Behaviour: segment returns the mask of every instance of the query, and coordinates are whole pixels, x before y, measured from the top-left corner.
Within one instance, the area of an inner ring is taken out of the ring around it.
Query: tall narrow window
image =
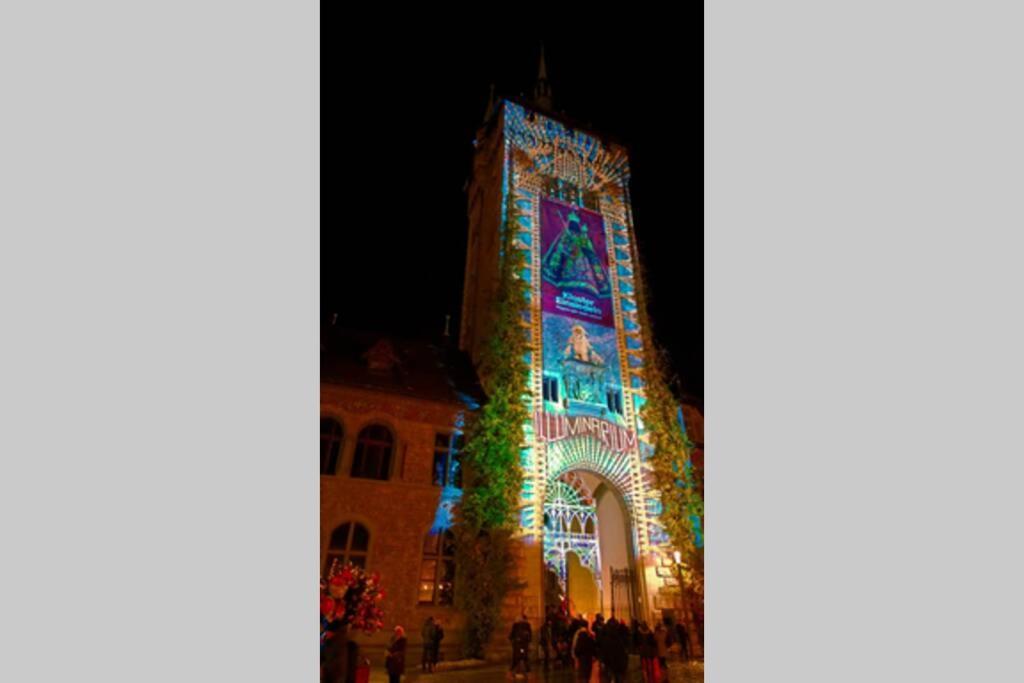
[[[445,486],[450,485],[458,488],[462,487],[462,478],[460,456],[462,445],[462,433],[449,434],[437,433],[435,437],[432,483],[436,486]]]
[[[609,410],[621,415],[623,413],[622,402],[622,394],[620,390],[616,389],[608,389],[606,396],[607,398],[606,403]]]
[[[558,378],[553,376],[545,376],[543,379],[542,390],[544,400],[550,401],[555,403],[559,402]]]
[[[389,479],[394,441],[391,433],[386,427],[379,425],[372,425],[363,429],[359,434],[353,459],[351,477],[385,480]]]
[[[332,534],[325,564],[325,576],[330,577],[349,562],[361,568],[365,568],[369,545],[370,535],[365,526],[356,522],[345,522],[337,527]]]
[[[423,555],[421,566],[418,601],[422,604],[452,605],[455,573],[454,549],[454,536],[449,529],[441,533],[432,533],[427,535],[424,542]]]
[[[320,473],[327,476],[336,474],[341,449],[343,432],[340,422],[331,418],[321,418]]]

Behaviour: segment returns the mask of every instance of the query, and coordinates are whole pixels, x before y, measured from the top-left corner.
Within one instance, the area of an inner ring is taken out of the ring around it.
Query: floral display
[[[321,645],[341,627],[361,631],[367,634],[371,634],[382,628],[384,612],[381,606],[386,594],[381,585],[380,575],[376,572],[368,573],[362,569],[351,564],[347,564],[336,570],[326,581],[321,580],[320,599]]]

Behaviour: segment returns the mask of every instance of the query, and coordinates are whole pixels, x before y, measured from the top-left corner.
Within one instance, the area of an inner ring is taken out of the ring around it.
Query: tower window
[[[617,389],[609,389],[607,392],[607,406],[610,411],[620,415],[623,413],[622,392]]]
[[[329,578],[342,568],[345,564],[350,563],[361,568],[365,568],[370,537],[369,532],[365,526],[356,522],[345,522],[337,527],[332,534],[325,564],[325,576]]]
[[[389,479],[394,440],[391,433],[386,427],[379,425],[373,425],[365,428],[360,432],[357,442],[351,470],[351,477],[384,480]]]
[[[456,433],[448,434],[439,432],[435,437],[432,483],[436,486],[445,486],[450,485],[458,488],[462,487],[462,477],[460,457],[462,446],[462,433]]]
[[[321,475],[332,475],[336,474],[342,443],[343,430],[341,423],[332,418],[321,418],[320,472]]]
[[[558,378],[551,376],[545,376],[543,380],[543,396],[544,400],[557,403],[559,401]]]

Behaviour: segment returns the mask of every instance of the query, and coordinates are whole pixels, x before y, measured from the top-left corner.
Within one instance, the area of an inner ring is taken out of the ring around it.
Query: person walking
[[[389,678],[389,683],[400,683],[401,677],[405,669],[405,658],[407,641],[403,627],[396,624],[393,634],[390,639],[387,649],[386,660],[386,668]]]
[[[441,620],[435,620],[433,637],[431,643],[430,651],[429,672],[433,673],[439,660],[441,644],[445,634]]]
[[[646,622],[641,622],[638,628],[638,645],[641,662],[642,674],[644,683],[659,683],[660,679],[657,658],[657,647],[653,632],[651,631]]]
[[[615,683],[625,683],[629,660],[628,645],[628,629],[612,616],[604,627],[598,645],[603,669],[606,673],[606,679]]]
[[[421,672],[430,672],[431,656],[436,628],[433,616],[428,616],[425,621],[421,629],[422,645]]]
[[[573,653],[574,658],[576,662],[576,678],[581,683],[589,683],[593,672],[593,664],[596,653],[596,646],[593,636],[587,627],[583,627],[577,631]]]

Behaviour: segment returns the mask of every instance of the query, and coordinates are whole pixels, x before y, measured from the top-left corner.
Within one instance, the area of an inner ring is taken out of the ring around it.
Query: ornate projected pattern
[[[521,521],[523,534],[544,538],[546,559],[555,560],[556,546],[549,545],[550,529],[545,529],[544,514],[566,495],[562,477],[576,469],[600,475],[618,489],[627,505],[635,547],[641,554],[655,551],[664,557],[666,536],[656,520],[661,504],[650,489],[649,443],[637,416],[645,396],[643,379],[645,336],[638,319],[626,150],[507,101],[503,110],[504,153],[503,191],[520,212],[516,245],[525,252],[527,267],[522,275],[530,283],[529,312],[522,323],[529,340],[533,421],[526,428]],[[576,543],[582,553],[589,547],[583,539],[563,539],[555,535],[559,548]],[[556,566],[564,572],[564,560]]]
[[[581,564],[592,572],[599,587],[601,583],[600,555],[596,508],[592,495],[578,476],[566,475],[554,481],[550,488],[544,508],[544,558],[547,565],[554,568],[564,586],[567,581],[568,570],[566,556],[570,551],[576,554]]]

